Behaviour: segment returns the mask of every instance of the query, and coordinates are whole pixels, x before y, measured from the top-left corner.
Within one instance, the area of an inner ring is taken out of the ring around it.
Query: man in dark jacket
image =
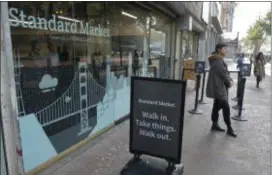
[[[239,70],[242,66],[244,62],[244,58],[245,60],[244,56],[245,58],[244,53],[241,53],[237,59],[237,68],[239,68]]]
[[[209,58],[210,68],[207,84],[206,90],[206,94],[208,98],[210,98],[214,99],[213,107],[211,116],[213,124],[212,126],[212,130],[215,131],[219,131],[224,132],[225,130],[220,127],[218,123],[219,113],[221,109],[223,110],[223,114],[224,120],[227,126],[227,134],[233,137],[237,136],[235,132],[233,130],[231,126],[230,112],[230,108],[228,100],[228,88],[232,87],[233,82],[232,78],[229,75],[227,67],[223,59],[226,54],[227,49],[227,45],[223,44],[217,44],[215,50]]]

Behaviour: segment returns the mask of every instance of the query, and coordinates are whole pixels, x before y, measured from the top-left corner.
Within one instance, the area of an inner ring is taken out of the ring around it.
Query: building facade
[[[237,54],[240,53],[241,53],[241,46],[239,44],[239,33],[237,33],[236,37],[232,38],[223,37],[222,41],[228,45],[228,51],[226,57],[226,58],[230,58],[234,59],[237,58]]]
[[[183,66],[183,61],[187,59],[204,60],[218,41],[221,31],[216,4],[210,3],[208,10],[208,22],[203,22],[202,15],[203,2],[53,2],[44,2],[1,2],[1,33],[2,39],[1,46],[1,95],[5,102],[1,101],[2,116],[14,116],[9,118],[4,118],[0,120],[10,120],[10,125],[4,122],[3,130],[10,134],[9,137],[4,133],[5,146],[9,147],[7,152],[8,171],[23,171],[31,174],[36,171],[44,164],[55,159],[66,151],[99,133],[120,120],[128,117],[130,110],[130,79],[131,75],[176,79],[180,79]],[[11,169],[13,165],[18,165],[16,170]]]
[[[214,51],[215,47],[216,44],[222,41],[222,37],[221,36],[223,32],[220,20],[220,4],[215,2],[203,2],[203,9],[202,18],[206,25],[205,34],[204,32],[202,36],[200,39],[200,43],[201,43],[199,47],[202,48],[202,55],[201,59],[206,62],[207,67],[209,67],[209,65],[207,57]]]
[[[229,1],[227,2],[221,2],[222,9],[221,10],[221,17],[222,27],[224,32],[232,32],[233,26],[234,13],[235,7],[238,5],[236,4],[238,3]]]

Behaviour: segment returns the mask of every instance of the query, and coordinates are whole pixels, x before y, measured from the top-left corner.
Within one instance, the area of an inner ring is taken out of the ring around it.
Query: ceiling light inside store
[[[137,19],[137,17],[133,15],[123,11],[122,10],[121,14],[129,17],[135,19]]]
[[[70,18],[62,16],[56,16],[60,19],[62,19],[75,22],[82,22],[79,20]]]

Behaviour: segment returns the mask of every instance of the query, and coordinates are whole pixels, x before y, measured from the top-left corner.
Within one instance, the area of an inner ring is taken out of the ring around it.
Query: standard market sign
[[[102,28],[99,23],[98,26],[92,26],[88,23],[83,23],[83,21],[78,20],[60,16],[52,15],[52,19],[48,20],[44,18],[26,15],[23,10],[20,10],[13,7],[9,9],[9,14],[10,26],[15,27],[20,27],[24,28],[37,29],[54,31],[70,33],[79,34],[83,34],[87,35],[96,36],[109,37],[110,33],[109,29],[105,28]],[[59,19],[70,19],[65,21]]]
[[[139,77],[132,77],[131,92],[130,134],[130,152],[136,154],[145,154],[165,159],[172,162],[180,163],[181,149],[183,127],[184,107],[186,83],[185,81],[168,80]]]

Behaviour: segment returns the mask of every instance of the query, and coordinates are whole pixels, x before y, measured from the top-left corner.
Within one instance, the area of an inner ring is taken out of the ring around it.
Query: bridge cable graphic
[[[63,120],[76,115],[76,114],[80,114],[80,130],[78,134],[79,135],[83,134],[93,129],[89,125],[88,110],[97,106],[98,104],[103,98],[106,92],[105,88],[96,82],[92,75],[89,71],[87,62],[80,61],[78,65],[78,69],[75,70],[75,74],[73,79],[70,85],[64,93],[57,99],[52,103],[46,107],[35,113],[42,127],[44,127]]]

